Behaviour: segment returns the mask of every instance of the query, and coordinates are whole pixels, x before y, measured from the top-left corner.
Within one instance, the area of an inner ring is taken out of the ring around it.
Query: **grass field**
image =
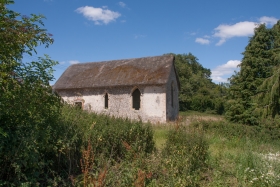
[[[186,113],[181,113],[180,121],[176,123],[171,123],[161,126],[153,126],[154,132],[154,137],[156,148],[160,151],[164,146],[168,132],[170,129],[177,125],[181,125],[186,126],[191,131],[195,129],[199,129],[201,133],[205,136],[209,146],[208,151],[209,155],[206,162],[208,166],[206,170],[202,173],[203,177],[200,176],[199,186],[271,186],[280,186],[280,144],[279,140],[270,138],[269,134],[263,132],[258,129],[238,124],[227,123],[221,116],[211,115],[194,112],[188,112]]]

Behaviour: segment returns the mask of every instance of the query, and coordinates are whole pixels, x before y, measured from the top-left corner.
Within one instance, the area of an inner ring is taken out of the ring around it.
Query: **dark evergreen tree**
[[[279,21],[272,29],[273,39],[272,58],[273,63],[274,62],[275,66],[272,67],[272,75],[265,79],[258,89],[258,94],[254,97],[254,101],[258,103],[256,110],[255,108],[255,113],[263,118],[270,118],[274,119],[275,117],[279,118],[280,108],[280,65],[279,67],[280,61],[280,26]]]
[[[259,124],[260,117],[260,113],[256,110],[261,106],[259,101],[255,98],[261,93],[268,93],[267,87],[265,82],[269,81],[273,75],[275,67],[279,64],[279,27],[280,21],[272,28],[268,28],[263,24],[259,25],[255,30],[254,36],[250,38],[249,43],[245,49],[243,53],[244,56],[240,65],[240,71],[230,78],[230,87],[228,95],[229,99],[227,103],[227,110],[226,115],[229,120],[243,123],[253,125]],[[266,91],[262,88],[266,87]]]

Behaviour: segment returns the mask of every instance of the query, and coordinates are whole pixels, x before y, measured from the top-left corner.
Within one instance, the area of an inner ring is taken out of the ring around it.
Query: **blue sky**
[[[213,82],[225,82],[232,74],[242,59],[242,54],[257,24],[264,23],[270,28],[280,17],[280,0],[274,0],[195,0],[143,0],[139,1],[99,0],[15,0],[15,4],[9,6],[9,8],[24,15],[37,14],[43,14],[48,19],[44,20],[46,30],[52,34],[55,41],[53,45],[46,49],[42,47],[38,47],[38,54],[31,57],[25,56],[26,61],[36,60],[37,56],[47,54],[54,60],[58,61],[59,65],[55,66],[55,78],[57,79],[69,65],[76,63],[92,62],[163,55],[169,53],[181,54],[186,53],[192,53],[205,68],[211,69]]]

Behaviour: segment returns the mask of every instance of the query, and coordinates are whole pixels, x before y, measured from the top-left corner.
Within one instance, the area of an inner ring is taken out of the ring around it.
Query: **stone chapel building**
[[[75,64],[68,67],[55,84],[53,88],[66,102],[80,106],[82,109],[98,113],[102,113],[115,116],[139,120],[140,119],[145,122],[149,121],[153,123],[163,123],[170,120],[175,120],[179,113],[179,100],[178,98],[180,86],[179,79],[175,68],[173,55],[164,55],[162,56],[117,60],[102,62],[95,62]]]

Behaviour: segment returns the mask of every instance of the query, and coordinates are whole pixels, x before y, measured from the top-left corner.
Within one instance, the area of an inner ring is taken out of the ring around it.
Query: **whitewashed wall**
[[[159,85],[152,86],[126,87],[102,88],[87,89],[71,90],[56,90],[66,102],[71,103],[79,102],[79,101],[83,102],[83,109],[94,112],[99,113],[103,113],[116,116],[121,117],[138,120],[142,119],[141,120],[145,122],[149,121],[153,123],[162,123],[166,122],[167,114],[166,107],[166,85],[157,86]],[[140,98],[141,102],[140,109],[136,110],[132,108],[132,92],[137,88],[140,90],[141,94]],[[108,105],[108,109],[105,109],[105,93],[107,92],[109,100]]]

